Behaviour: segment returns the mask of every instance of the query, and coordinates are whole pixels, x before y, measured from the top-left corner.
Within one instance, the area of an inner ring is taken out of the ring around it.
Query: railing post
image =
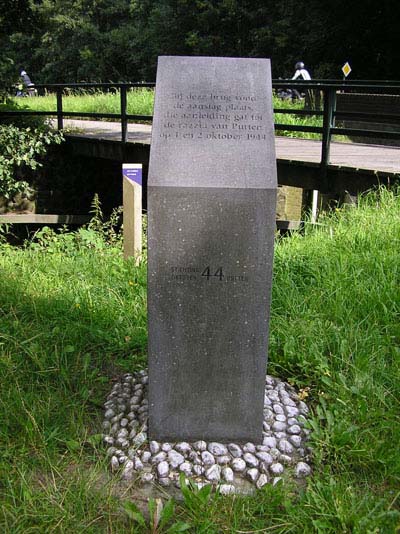
[[[56,95],[57,109],[57,126],[59,130],[63,129],[63,113],[62,100],[62,96],[63,88],[61,87],[57,87]]]
[[[126,117],[127,109],[127,90],[126,86],[121,86],[120,89],[120,97],[121,119],[121,135],[122,141],[124,144],[127,140],[127,130],[128,122]]]
[[[321,168],[322,168],[324,177],[326,177],[327,166],[329,165],[330,148],[331,136],[331,129],[334,125],[334,114],[336,110],[336,88],[331,87],[324,90],[324,99],[323,122],[322,147],[321,156]]]

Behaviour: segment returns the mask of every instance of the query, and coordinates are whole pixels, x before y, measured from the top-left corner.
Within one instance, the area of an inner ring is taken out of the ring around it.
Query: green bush
[[[15,195],[22,192],[28,187],[27,174],[28,169],[35,170],[42,165],[40,158],[46,154],[48,146],[55,143],[58,144],[62,142],[64,136],[59,132],[54,132],[44,129],[19,128],[12,125],[0,125],[0,196],[10,199]]]

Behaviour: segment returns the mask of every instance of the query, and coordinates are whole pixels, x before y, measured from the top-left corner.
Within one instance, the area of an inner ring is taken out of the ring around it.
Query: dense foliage
[[[10,125],[0,125],[0,196],[9,199],[15,195],[24,191],[28,186],[26,173],[28,169],[35,170],[41,166],[40,157],[45,155],[49,145],[55,143],[59,144],[63,138],[61,132],[53,132],[45,128],[40,129],[20,128]]]
[[[154,80],[157,55],[171,54],[272,57],[273,77],[292,77],[294,63],[300,59],[305,62],[314,78],[328,77],[341,78],[341,65],[349,60],[353,69],[351,76],[356,79],[400,79],[400,53],[393,41],[398,32],[396,13],[400,9],[395,1],[383,0],[377,4],[374,0],[355,0],[351,3],[341,0],[326,3],[318,0],[277,2],[268,0],[4,0],[5,4],[0,20],[0,37],[4,56],[14,61],[14,71],[24,67],[37,83],[88,81]]]

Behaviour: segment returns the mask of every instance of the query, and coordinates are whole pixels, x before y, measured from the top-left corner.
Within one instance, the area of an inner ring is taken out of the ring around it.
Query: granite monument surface
[[[272,105],[270,62],[264,59],[165,56],[159,57],[148,183],[148,292],[149,370],[149,432],[151,439],[177,441],[200,439],[222,441],[261,441],[262,433],[264,389],[266,369],[277,184]]]

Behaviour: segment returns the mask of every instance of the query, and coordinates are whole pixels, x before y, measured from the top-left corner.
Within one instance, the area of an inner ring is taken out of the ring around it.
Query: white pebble
[[[161,477],[163,478],[159,478],[158,482],[160,486],[166,487],[170,486],[171,482],[169,478],[167,477]]]
[[[267,465],[271,465],[273,462],[273,457],[267,452],[259,451],[261,452],[257,452],[256,455],[259,460]]]
[[[229,467],[224,467],[222,470],[222,475],[224,479],[227,483],[230,483],[234,481],[234,475],[233,470]]]
[[[248,469],[246,474],[247,474],[248,477],[253,483],[254,481],[255,483],[259,476],[259,472],[258,469],[254,468],[250,468],[251,469]]]
[[[272,481],[273,486],[274,486],[279,483],[279,482],[283,480],[282,477],[274,477],[273,479],[273,483]]]
[[[203,474],[204,472],[204,468],[200,465],[197,464],[193,466],[193,471],[195,475],[199,476]]]
[[[172,468],[177,468],[179,465],[183,463],[185,459],[184,458],[181,454],[173,450],[172,450],[168,452],[168,460]]]
[[[272,423],[274,420],[274,414],[271,410],[265,409],[263,410],[264,420],[268,423]]]
[[[296,407],[296,403],[289,397],[285,397],[282,399],[282,403],[286,406]]]
[[[137,434],[137,429],[135,428],[133,428],[130,433],[129,435],[129,439],[132,439],[133,440]]]
[[[126,418],[122,418],[120,422],[121,427],[123,427],[123,428],[127,426],[129,422],[130,421]]]
[[[258,460],[253,454],[249,453],[245,453],[243,457],[243,458],[248,466],[251,467],[257,467],[259,462],[258,461]]]
[[[116,423],[120,424],[119,423],[120,419],[122,419],[122,415],[124,414],[121,414],[117,415],[111,419],[111,423],[115,424]]]
[[[220,456],[225,455],[229,452],[226,446],[220,443],[216,442],[210,442],[208,446],[208,451],[212,454],[216,456]]]
[[[257,480],[256,485],[257,488],[260,489],[268,483],[268,476],[264,473],[262,473]]]
[[[243,447],[243,451],[246,453],[254,453],[256,449],[254,444],[251,442],[247,442]]]
[[[235,458],[241,457],[242,455],[242,450],[240,446],[234,443],[230,443],[229,445],[228,443],[228,449],[231,455]]]
[[[114,456],[112,456],[111,461],[111,469],[114,471],[118,469],[120,464],[119,465],[119,461],[118,457]]]
[[[311,473],[311,469],[309,465],[304,462],[300,462],[296,465],[295,470],[295,476],[298,478],[302,478],[310,475]]]
[[[273,405],[273,410],[275,413],[276,414],[281,415],[279,414],[284,414],[284,410],[282,406],[281,405],[276,403],[276,404]]]
[[[231,463],[232,469],[236,472],[244,472],[246,468],[246,462],[241,458],[235,458]]]
[[[275,419],[276,421],[286,423],[287,418],[286,417],[285,415],[281,414],[277,415],[276,415]]]
[[[137,457],[134,460],[134,468],[136,471],[140,471],[143,470],[143,464],[141,460]]]
[[[309,409],[306,404],[302,401],[300,401],[298,406],[301,414],[306,415],[309,413]]]
[[[150,440],[149,448],[152,454],[157,454],[160,450],[160,444],[156,441],[152,440],[151,442]]]
[[[269,436],[271,437],[265,437],[263,440],[263,445],[264,445],[268,447],[272,448],[276,447],[277,441],[275,437]]]
[[[293,436],[289,436],[289,440],[293,446],[294,445],[296,448],[300,447],[302,441],[301,436],[297,435],[291,435]]]
[[[107,445],[108,445],[112,446],[114,443],[114,438],[110,436],[105,436],[103,439],[104,443]]]
[[[270,451],[271,456],[275,459],[280,457],[280,451],[276,448],[271,448]]]
[[[294,426],[290,426],[287,431],[288,433],[293,435],[302,433],[301,432],[301,427],[298,425],[292,425]]]
[[[273,390],[269,390],[268,389],[267,394],[270,400],[279,402],[279,396],[277,391]]]
[[[120,428],[119,423],[114,423],[111,428],[111,429],[110,433],[115,435],[119,430]]]
[[[292,417],[290,417],[291,418],[288,418],[287,423],[290,427],[291,426],[299,424],[299,422],[296,418]]]
[[[186,476],[190,476],[192,472],[192,465],[188,462],[184,462],[179,466],[179,470],[185,474]]]
[[[198,452],[192,450],[189,454],[188,457],[189,461],[190,461],[195,464],[200,464],[201,462],[201,460]]]
[[[299,415],[299,411],[297,407],[289,406],[285,406],[285,410],[288,417],[295,417]]]
[[[127,437],[128,437],[129,433],[129,432],[126,428],[122,428],[124,429],[121,429],[118,433],[117,437],[119,438],[123,438],[123,439]]]
[[[150,461],[151,457],[151,453],[148,451],[144,451],[141,457],[141,461],[144,463],[148,463]]]
[[[152,482],[154,480],[154,476],[153,474],[149,472],[146,472],[141,475],[141,481],[145,483]]]
[[[161,445],[161,447],[162,451],[167,452],[171,451],[172,449],[172,445],[170,443],[166,442]]]
[[[284,468],[282,464],[280,463],[273,463],[269,468],[272,474],[275,475],[280,475],[284,472]]]
[[[285,439],[281,439],[278,444],[278,448],[281,452],[285,454],[289,454],[293,453],[293,447],[289,442],[289,441]]]
[[[129,480],[133,478],[133,462],[130,460],[128,460],[125,464],[121,476],[124,480]]]
[[[207,479],[211,482],[217,482],[220,480],[221,476],[221,468],[218,464],[214,464],[206,470],[205,475]]]
[[[287,427],[287,425],[283,422],[277,421],[273,423],[272,428],[274,431],[278,432],[285,431]]]
[[[165,461],[167,457],[167,452],[166,454],[163,450],[152,457],[151,463],[154,464],[159,463]]]
[[[137,447],[139,447],[144,443],[147,441],[147,434],[144,432],[140,432],[140,433],[136,435],[136,436],[133,440],[133,445]]]
[[[175,450],[182,454],[187,455],[192,449],[188,442],[180,442],[175,445]]]
[[[205,451],[207,448],[207,443],[201,439],[193,444],[194,449],[195,449],[199,451]]]
[[[110,409],[106,410],[106,411],[104,415],[105,419],[109,420],[110,419],[114,417],[115,415],[115,414],[114,410]]]
[[[114,455],[117,449],[114,447],[109,447],[106,452],[107,456],[111,456],[110,457]]]
[[[168,462],[164,461],[161,461],[157,466],[157,471],[159,478],[164,478],[168,476],[169,470],[169,466]]]
[[[204,451],[201,453],[201,457],[203,462],[205,466],[209,466],[215,464],[215,460],[213,455],[208,451]]]

